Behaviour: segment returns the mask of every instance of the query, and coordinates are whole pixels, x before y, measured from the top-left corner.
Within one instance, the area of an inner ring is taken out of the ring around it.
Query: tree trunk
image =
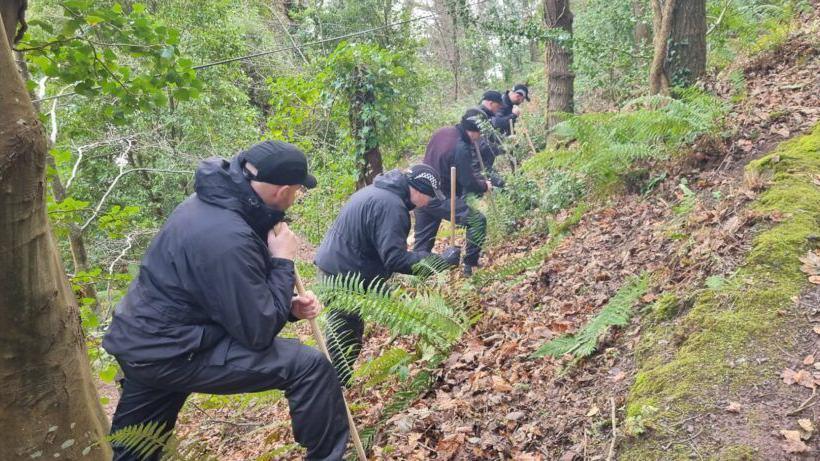
[[[77,306],[69,288],[47,219],[45,207],[45,173],[47,141],[13,59],[9,31],[15,29],[4,22],[4,33],[0,34],[0,125],[0,266],[3,270],[0,280],[0,349],[0,426],[0,460],[46,458],[102,460],[112,459],[106,443],[98,443],[107,431],[108,424],[97,397],[85,348]],[[5,19],[7,1],[3,4],[0,20],[16,22],[16,16]]]
[[[654,34],[654,56],[650,71],[650,94],[668,93],[670,86],[690,86],[705,72],[706,58],[706,39],[705,0],[652,0]]]
[[[560,113],[574,113],[574,74],[572,70],[572,62],[573,56],[570,42],[566,41],[562,43],[551,38],[546,45],[545,60],[547,80],[547,109],[548,113],[547,122],[548,129],[561,121]],[[551,29],[559,29],[568,33],[571,38],[572,32],[573,15],[570,9],[569,0],[544,0],[544,18],[546,26]]]
[[[633,16],[636,20],[635,26],[633,30],[634,48],[635,53],[638,54],[646,44],[648,45],[650,38],[650,32],[649,25],[644,20],[645,4],[645,0],[633,0],[631,4]]]

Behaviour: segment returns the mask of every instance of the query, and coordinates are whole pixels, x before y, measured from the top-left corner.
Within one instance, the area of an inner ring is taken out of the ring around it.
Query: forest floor
[[[779,212],[767,191],[800,175],[808,175],[811,198],[820,197],[820,165],[810,157],[819,157],[820,129],[812,130],[820,119],[820,34],[817,21],[805,24],[777,49],[734,65],[746,82],[741,87],[725,73],[707,84],[720,96],[736,101],[726,123],[725,138],[700,138],[683,156],[650,168],[669,175],[651,193],[618,195],[591,207],[558,243],[550,241],[557,236],[530,236],[489,247],[484,258],[489,269],[510,263],[545,245],[557,244],[540,265],[521,274],[476,287],[481,317],[434,372],[433,386],[381,426],[372,449],[374,459],[506,459],[531,460],[678,459],[820,459],[816,426],[820,421],[820,406],[815,392],[820,378],[820,285],[806,283],[806,273],[788,305],[765,305],[778,321],[756,324],[754,335],[783,338],[773,344],[739,343],[725,350],[717,342],[711,346],[721,366],[700,361],[698,338],[706,338],[723,320],[703,313],[710,306],[720,312],[737,312],[745,323],[737,292],[754,292],[742,283],[765,284],[768,276],[741,272],[757,265],[766,232],[789,224],[808,208],[813,236],[794,243],[788,236],[773,237],[778,246],[791,244],[803,254],[818,244],[819,203]],[[290,459],[300,456],[291,436],[286,402],[279,393],[264,393],[225,403],[224,397],[196,397],[181,414],[177,434],[183,439],[203,442],[219,460]],[[649,278],[630,324],[601,338],[597,352],[583,360],[530,356],[547,340],[580,330],[621,288],[643,273]],[[361,426],[373,426],[380,420],[391,394],[352,388],[349,397]],[[385,331],[372,329],[361,357],[375,356],[391,339]],[[721,374],[714,382],[682,388],[700,368]],[[808,160],[788,149],[814,149]],[[803,136],[804,142],[780,148],[782,142]],[[680,383],[669,379],[666,366],[680,374]],[[300,327],[295,334],[308,342],[310,332]],[[116,394],[103,392],[112,399],[106,410],[112,412]],[[753,168],[748,164],[768,154],[765,161]],[[768,167],[775,175],[754,174]],[[748,322],[761,322],[750,312]]]

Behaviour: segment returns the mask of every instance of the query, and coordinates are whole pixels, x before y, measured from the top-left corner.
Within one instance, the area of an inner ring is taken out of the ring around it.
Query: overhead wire
[[[192,67],[193,70],[200,70],[212,67],[279,53],[296,49],[301,52],[301,48],[345,39],[367,34],[377,31],[418,21],[442,15],[445,13],[433,12],[428,14],[358,31],[333,37],[310,42],[277,48],[212,62],[198,65]],[[31,101],[35,103],[77,95],[77,92],[70,92],[38,99]],[[487,2],[490,0],[479,0],[472,3],[466,4],[465,7],[470,7],[479,5]]]

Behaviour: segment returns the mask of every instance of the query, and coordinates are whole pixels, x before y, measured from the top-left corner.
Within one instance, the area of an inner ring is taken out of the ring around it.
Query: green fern
[[[517,275],[541,265],[545,260],[564,239],[569,229],[579,222],[588,208],[586,204],[580,204],[574,208],[569,217],[560,224],[548,224],[549,228],[549,234],[552,236],[548,243],[531,252],[524,256],[502,266],[479,270],[472,278],[470,283],[474,286],[485,286],[490,283],[506,279],[509,277]]]
[[[522,273],[530,269],[540,266],[546,258],[557,246],[563,239],[564,235],[558,235],[552,237],[548,243],[529,253],[528,254],[500,267],[495,267],[488,269],[479,271],[473,276],[472,281],[473,285],[478,286],[484,286],[490,283],[506,279],[508,277]]]
[[[163,422],[149,422],[141,424],[125,427],[105,437],[105,440],[114,445],[119,445],[135,455],[140,459],[145,459],[159,451],[163,451],[168,445],[172,432],[165,430],[166,424]]]
[[[596,350],[599,338],[612,326],[625,326],[629,321],[632,314],[632,307],[647,290],[649,277],[644,274],[639,277],[632,278],[613,296],[599,314],[594,317],[581,331],[571,335],[566,335],[547,342],[534,353],[533,357],[538,358],[546,356],[560,357],[566,354],[571,354],[577,358],[589,356]]]
[[[383,281],[377,281],[366,287],[359,274],[347,274],[322,278],[313,288],[316,293],[330,309],[357,314],[365,320],[385,326],[395,335],[417,335],[421,341],[441,350],[451,345],[459,338],[466,328],[466,321],[464,314],[450,307],[442,296],[432,291],[419,290],[414,293],[408,292],[400,288],[391,288]]]
[[[524,162],[521,169],[531,176],[544,178],[556,170],[575,173],[587,182],[590,190],[601,193],[621,183],[623,177],[633,166],[635,162],[666,159],[684,145],[692,143],[698,136],[716,131],[729,107],[726,103],[700,91],[691,89],[678,92],[677,98],[656,95],[643,97],[628,101],[620,111],[611,113],[592,113],[573,116],[552,128],[552,137],[574,147],[546,151]]]
[[[402,348],[391,348],[376,358],[365,363],[353,373],[355,379],[364,381],[364,387],[371,387],[380,384],[396,374],[402,375],[402,370],[406,370],[406,366],[414,357]]]

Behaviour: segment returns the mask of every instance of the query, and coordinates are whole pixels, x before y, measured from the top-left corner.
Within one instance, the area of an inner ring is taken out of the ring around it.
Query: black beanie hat
[[[481,130],[479,124],[480,120],[486,121],[487,118],[485,113],[481,110],[476,108],[471,108],[466,111],[462,117],[460,123],[463,128],[468,131],[473,131],[480,132]]]
[[[501,104],[503,104],[502,94],[497,91],[491,90],[485,92],[482,97],[482,101],[486,100],[488,101],[495,102]]]

